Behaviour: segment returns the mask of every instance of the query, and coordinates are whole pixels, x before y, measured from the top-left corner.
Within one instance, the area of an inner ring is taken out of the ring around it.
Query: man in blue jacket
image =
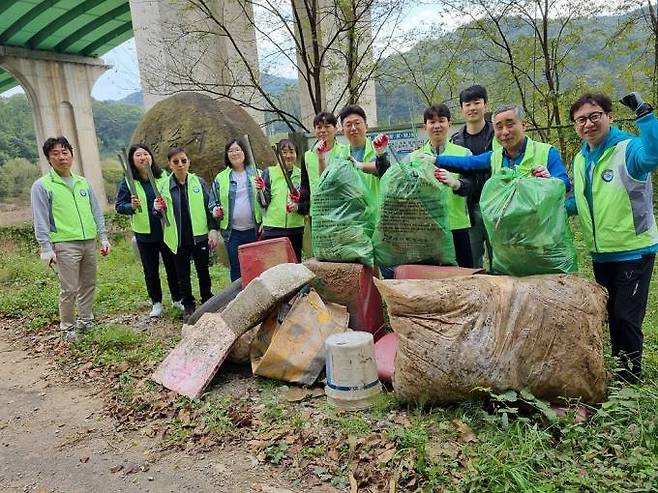
[[[461,157],[440,155],[435,157],[429,156],[423,158],[439,167],[436,176],[441,182],[447,183],[447,171],[465,174],[472,172],[490,171],[492,175],[497,173],[503,168],[517,169],[519,172],[541,177],[553,177],[564,181],[567,193],[571,188],[571,183],[558,150],[551,145],[535,141],[525,135],[525,115],[522,107],[512,104],[507,104],[498,107],[492,115],[495,137],[501,146],[492,151],[488,151],[476,156]]]
[[[574,181],[574,194],[567,202],[567,208],[571,214],[578,214],[585,241],[591,253],[596,281],[608,290],[609,296],[607,307],[613,355],[619,358],[621,366],[620,377],[630,382],[636,382],[640,376],[643,340],[642,323],[645,315],[649,288],[658,242],[658,233],[653,208],[651,173],[658,167],[658,122],[649,105],[635,92],[626,96],[620,102],[635,112],[640,135],[635,137],[612,126],[612,103],[609,97],[599,93],[586,93],[571,106],[570,117],[583,144],[573,163]]]

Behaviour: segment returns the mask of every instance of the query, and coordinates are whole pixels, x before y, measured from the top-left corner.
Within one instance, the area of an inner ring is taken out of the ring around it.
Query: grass
[[[645,492],[658,491],[658,293],[655,277],[652,282],[645,322],[644,377],[637,386],[612,385],[608,401],[593,410],[593,417],[585,424],[576,424],[572,417],[557,418],[549,413],[544,403],[527,395],[502,393],[485,400],[444,407],[402,407],[392,394],[384,393],[371,411],[344,415],[324,405],[318,407],[322,418],[313,421],[303,417],[300,404],[284,402],[279,382],[259,378],[255,384],[260,392],[254,407],[258,425],[253,433],[266,433],[273,429],[287,429],[308,439],[298,447],[278,437],[264,448],[265,460],[286,467],[297,460],[291,454],[315,465],[309,469],[321,480],[346,488],[349,473],[362,471],[388,478],[397,470],[399,491],[548,492]],[[124,314],[145,314],[149,308],[140,265],[134,258],[128,241],[116,236],[111,256],[99,259],[96,315],[100,326],[69,348],[66,358],[72,363],[90,362],[94,368],[115,370],[112,397],[123,406],[139,412],[153,410],[153,400],[163,397],[158,386],[148,380],[148,373],[176,341],[177,337],[158,337],[117,321]],[[18,319],[26,331],[44,328],[57,320],[57,278],[40,264],[37,252],[26,232],[15,228],[0,233],[0,315]],[[165,443],[183,445],[202,433],[216,440],[235,432],[236,411],[248,404],[213,387],[201,400],[174,399],[174,415],[169,419]],[[388,464],[377,463],[381,451],[367,450],[368,442],[375,439],[395,450]],[[210,267],[214,292],[228,284],[228,270],[219,266]],[[575,227],[581,273],[591,279],[591,264]],[[340,458],[333,466],[326,457],[330,447],[336,447]],[[165,321],[180,323],[172,309],[165,314]],[[465,439],[460,425],[472,428],[473,437]]]

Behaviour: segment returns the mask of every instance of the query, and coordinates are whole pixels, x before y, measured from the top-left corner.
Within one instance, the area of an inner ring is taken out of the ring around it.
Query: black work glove
[[[649,104],[644,102],[638,92],[633,92],[620,99],[621,104],[631,109],[636,115],[638,119],[652,112],[653,108]]]

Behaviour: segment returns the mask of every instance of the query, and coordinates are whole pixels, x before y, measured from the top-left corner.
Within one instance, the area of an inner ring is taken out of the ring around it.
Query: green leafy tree
[[[139,122],[143,116],[143,109],[135,106],[108,101],[103,102],[99,101],[94,101],[92,106],[99,147],[100,156],[112,156],[117,153],[120,149],[127,147],[133,132]]]
[[[16,198],[27,198],[31,185],[41,174],[37,165],[23,158],[14,158],[7,161],[2,167],[0,175],[0,200],[4,200]]]

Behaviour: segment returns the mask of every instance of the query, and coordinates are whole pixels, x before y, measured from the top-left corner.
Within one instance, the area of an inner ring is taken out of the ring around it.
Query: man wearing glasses
[[[570,117],[583,144],[573,163],[574,193],[566,203],[570,214],[578,214],[586,243],[592,255],[594,274],[597,282],[608,290],[609,296],[607,305],[613,355],[620,358],[621,368],[619,377],[634,384],[640,376],[643,339],[641,327],[645,315],[649,286],[658,244],[658,232],[653,211],[651,172],[658,168],[658,123],[650,105],[644,103],[638,93],[627,94],[620,102],[635,112],[640,133],[639,137],[626,133],[612,126],[612,101],[603,94],[586,93],[571,106]]]

